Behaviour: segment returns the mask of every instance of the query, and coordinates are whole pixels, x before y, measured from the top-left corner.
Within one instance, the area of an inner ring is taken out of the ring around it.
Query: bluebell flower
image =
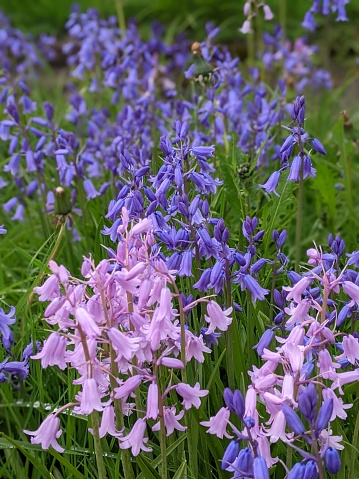
[[[16,378],[18,378],[22,380],[26,379],[29,373],[29,363],[27,358],[22,361],[7,361],[0,364],[0,371],[8,374]]]
[[[209,334],[207,334],[207,332],[208,328],[202,327],[200,331],[203,336],[204,341],[206,342],[209,347],[213,346],[211,345],[218,346],[218,338],[222,336],[222,334],[220,333],[213,332]]]
[[[306,467],[304,463],[302,462],[295,464],[290,471],[287,477],[287,479],[304,479],[306,470]]]
[[[316,422],[315,427],[315,431],[316,437],[319,437],[320,432],[327,427],[333,412],[334,405],[332,397],[324,401],[318,413]]]
[[[233,404],[233,393],[230,388],[226,387],[225,389],[224,387],[223,394],[224,400],[227,407],[231,412],[235,412],[235,410]]]
[[[241,392],[237,388],[233,393],[232,401],[233,411],[238,417],[238,418],[243,420],[243,418],[245,410],[245,403],[244,398]]]
[[[258,456],[254,458],[253,467],[254,479],[269,479],[269,474],[267,465],[265,459],[262,457]]]
[[[241,289],[243,290],[247,289],[251,294],[253,302],[256,302],[257,300],[264,301],[265,297],[269,292],[269,290],[262,288],[259,284],[251,275],[239,273],[232,282],[241,284]]]
[[[16,321],[15,312],[15,308],[11,305],[10,310],[6,315],[2,308],[0,308],[0,329],[2,336],[2,342],[6,350],[10,350],[9,349],[13,343],[13,334],[9,326],[9,325],[13,325]]]
[[[271,193],[273,192],[276,196],[280,197],[276,190],[277,187],[279,183],[280,177],[280,171],[276,171],[271,174],[271,175],[267,181],[267,182],[263,184],[259,184],[260,187],[264,189],[267,193]]]
[[[233,466],[235,469],[239,474],[243,473],[244,477],[252,477],[254,473],[253,470],[254,459],[253,452],[247,447],[245,448],[240,450],[239,454]]]
[[[289,406],[283,402],[282,406],[282,410],[284,414],[287,423],[290,428],[295,434],[303,436],[305,432],[305,428],[301,420],[294,410]]]
[[[334,448],[330,447],[326,450],[325,455],[325,459],[326,467],[329,473],[332,474],[336,474],[340,471],[341,465],[341,463],[338,451]]]
[[[231,441],[227,447],[223,455],[221,469],[223,470],[227,469],[235,460],[239,452],[239,446],[238,441]]]
[[[305,472],[303,478],[304,479],[318,479],[319,475],[317,463],[313,460],[311,460],[307,462],[305,466]]]
[[[267,329],[263,334],[260,339],[258,343],[252,349],[256,349],[259,356],[263,355],[263,350],[268,348],[274,336],[274,332],[273,329]]]
[[[302,389],[299,395],[298,403],[300,411],[310,424],[312,424],[315,418],[316,414],[316,408],[318,397],[315,386],[314,384],[309,384],[307,387]]]

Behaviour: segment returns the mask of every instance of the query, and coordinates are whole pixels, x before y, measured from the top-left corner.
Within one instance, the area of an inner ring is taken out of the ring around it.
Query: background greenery
[[[357,71],[353,64],[357,55],[359,2],[352,0],[348,8],[349,24],[335,24],[333,20],[323,25],[312,38],[323,47],[318,59],[330,69],[336,79],[337,87],[334,92],[307,96],[307,126],[312,135],[322,140],[328,150],[328,156],[314,161],[318,172],[316,179],[305,184],[305,203],[303,227],[303,253],[312,243],[325,244],[328,232],[341,233],[348,244],[348,251],[357,248],[358,196],[355,186],[359,180],[356,125],[359,121]],[[31,379],[15,389],[9,384],[1,384],[0,429],[5,436],[0,437],[0,478],[96,478],[96,466],[92,452],[93,446],[87,437],[87,419],[64,414],[63,423],[66,451],[62,456],[53,451],[42,451],[40,447],[31,445],[23,429],[36,429],[48,411],[58,404],[63,404],[73,392],[73,372],[50,368],[42,370],[38,360],[31,363]],[[25,225],[7,221],[8,234],[1,238],[0,296],[1,306],[7,309],[10,304],[16,305],[18,323],[14,329],[16,340],[15,357],[19,357],[30,336],[42,341],[47,337],[42,318],[42,306],[35,301],[28,309],[29,297],[34,286],[39,283],[55,245],[57,233],[53,227],[52,235],[47,235],[42,210],[29,207],[29,222]],[[231,149],[229,156],[219,146],[216,150],[216,168],[225,185],[211,207],[226,219],[234,245],[240,240],[240,226],[245,214],[258,215],[262,221],[261,227],[267,231],[264,255],[271,258],[273,251],[269,236],[272,229],[290,227],[289,238],[285,253],[294,258],[294,230],[296,203],[293,185],[283,182],[280,187],[281,198],[268,198],[258,190],[257,183],[264,180],[255,174],[243,189],[236,180],[237,149]],[[177,33],[185,31],[190,40],[203,40],[206,22],[212,20],[223,29],[219,40],[237,49],[245,43],[245,38],[237,32],[243,21],[243,1],[185,0],[126,0],[123,5],[126,18],[135,17],[144,35],[148,35],[151,21],[160,20],[166,27],[166,37],[170,42]],[[226,444],[198,427],[198,420],[204,420],[222,406],[222,394],[225,375],[223,355],[217,352],[215,360],[206,364],[202,372],[204,377],[211,380],[205,385],[211,392],[211,404],[206,402],[193,419],[194,438],[199,445],[199,457],[206,468],[197,476],[186,470],[187,477],[228,477],[227,473],[212,468],[214,461],[208,457],[221,457]],[[0,6],[11,19],[14,26],[35,35],[46,33],[66,38],[64,25],[70,13],[71,0],[4,0]],[[107,205],[111,197],[107,196],[90,201],[86,210],[86,223],[77,222],[83,240],[75,245],[66,237],[56,256],[56,262],[64,264],[74,275],[78,274],[82,256],[92,252],[96,262],[104,256],[101,244],[109,240],[100,236]],[[252,346],[264,331],[268,312],[251,305],[253,322],[248,329],[245,318],[240,313],[233,332],[240,347],[236,352],[236,363],[242,374],[238,374],[238,384],[243,390],[247,379],[245,371],[253,364],[260,364]],[[49,69],[33,92],[38,103],[51,97],[59,120],[67,107],[61,90],[67,71],[57,70],[56,75]],[[354,403],[347,420],[334,432],[343,435],[346,446],[342,459],[344,464],[352,464],[358,444],[358,431],[353,429],[359,408],[359,402],[354,388],[348,388],[346,401]],[[310,2],[287,0],[286,33],[293,40],[304,33],[300,23]],[[117,2],[108,0],[79,0],[80,8],[96,7],[104,16],[116,14]],[[141,456],[137,461],[138,478],[156,478],[156,459]],[[171,455],[168,466],[173,470],[180,470],[183,460],[183,435],[170,445]],[[111,443],[106,452],[106,461],[113,478],[117,478],[119,456]],[[257,197],[252,211],[243,211],[240,200],[251,193]],[[348,109],[353,125],[351,130],[344,130],[340,109]],[[269,1],[277,18],[285,15],[279,1]],[[354,479],[344,467],[338,479]],[[264,287],[270,286],[270,275],[261,278]],[[279,469],[272,477],[283,479],[283,473]],[[346,188],[336,190],[333,186],[340,181]],[[244,303],[246,298],[238,292],[237,302]],[[283,449],[284,445],[278,443],[274,448]],[[7,159],[5,155],[0,160],[5,163]],[[299,458],[294,455],[293,463]]]

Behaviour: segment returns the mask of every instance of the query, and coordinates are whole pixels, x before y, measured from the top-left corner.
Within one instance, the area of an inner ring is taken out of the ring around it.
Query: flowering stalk
[[[159,412],[160,422],[160,445],[162,462],[161,463],[161,476],[163,479],[167,479],[167,448],[166,443],[167,443],[165,423],[164,416],[164,412],[163,414],[164,408],[163,401],[160,389],[162,389],[158,386],[158,403],[160,414]]]
[[[134,479],[134,473],[132,465],[129,451],[126,449],[121,449],[121,460],[123,468],[124,479]],[[118,365],[116,361],[116,353],[111,342],[110,341],[109,347],[110,353],[111,369],[110,382],[112,390],[113,390],[117,387],[117,383],[116,379],[119,374]],[[121,399],[113,399],[116,422],[116,429],[121,432],[124,428],[124,420]],[[105,315],[106,323],[110,329],[111,326],[110,321],[107,313],[106,302],[104,292],[101,286],[101,282],[98,277],[96,277],[101,297],[102,308]]]
[[[59,250],[61,243],[62,238],[65,231],[66,226],[66,222],[65,220],[61,222],[61,225],[54,246],[50,254],[48,262],[53,261],[55,258]],[[34,289],[30,294],[27,303],[27,309],[29,309],[31,305],[34,298],[35,293]],[[33,286],[34,288],[38,284],[42,282],[46,273],[44,272],[43,272],[40,277]]]
[[[303,211],[304,191],[303,168],[303,161],[300,168],[300,173],[298,185],[297,209],[296,233],[295,242],[295,268],[297,272],[299,270],[299,266],[301,255],[301,249],[302,227]]]
[[[106,469],[105,467],[102,449],[101,442],[99,435],[99,415],[97,411],[93,411],[91,414],[91,420],[93,432],[94,444],[96,460],[97,465],[98,477],[100,479],[107,479]]]

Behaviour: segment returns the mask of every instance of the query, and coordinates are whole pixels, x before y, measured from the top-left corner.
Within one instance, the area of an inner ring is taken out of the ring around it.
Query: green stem
[[[184,367],[181,371],[181,379],[183,383],[187,384],[186,357],[186,351],[185,328],[185,313],[184,313],[179,291],[175,281],[171,281],[173,287],[178,299],[179,312],[181,335],[181,360],[184,366]],[[193,440],[191,430],[190,412],[189,410],[185,417],[185,423],[187,427],[186,433],[187,443],[188,449],[189,465],[194,477],[197,477],[197,456],[196,452],[193,447]]]
[[[351,444],[356,448],[357,446],[359,431],[359,414],[357,414],[356,422],[355,424],[354,431]],[[353,452],[353,454],[351,454],[351,466],[349,467],[349,471],[354,471],[354,468],[356,460],[356,456]]]
[[[316,440],[313,437],[312,446],[314,454],[317,459],[318,470],[319,474],[319,479],[324,479],[326,478],[325,471],[323,465],[322,459],[321,459]]]
[[[235,389],[234,376],[234,360],[233,339],[233,335],[232,331],[233,327],[233,320],[232,323],[228,328],[226,335],[226,346],[227,366],[228,384],[230,389]],[[225,269],[226,279],[226,300],[225,302],[226,308],[232,307],[231,287],[229,265],[226,259]]]
[[[269,317],[271,323],[273,320],[273,313],[274,293],[275,286],[276,268],[276,257],[273,262],[272,273],[271,291],[270,300],[270,308]]]
[[[301,256],[301,248],[302,228],[303,210],[304,192],[303,169],[304,163],[302,158],[299,183],[297,205],[297,220],[296,227],[295,250],[295,269],[298,273],[299,267]]]
[[[138,387],[135,392],[135,399],[137,418],[142,417],[142,416],[141,412],[142,408],[140,393],[140,388]],[[133,300],[132,296],[130,292],[127,292],[128,312],[129,310],[130,316],[133,312]],[[133,363],[135,371],[137,371],[137,367],[138,363],[136,355],[133,359]],[[133,331],[134,329],[130,319],[130,326]],[[128,265],[128,260],[127,263]]]
[[[279,15],[280,23],[283,33],[282,39],[283,43],[285,41],[286,29],[287,8],[287,0],[280,0],[279,5]]]
[[[107,479],[107,476],[104,462],[102,449],[101,442],[99,435],[99,419],[98,412],[94,410],[91,414],[91,419],[93,431],[94,444],[96,460],[98,471],[98,479]],[[88,347],[87,339],[85,334],[80,324],[77,325],[77,326],[82,344],[88,370],[88,377],[93,378],[93,373],[91,359]]]
[[[99,435],[99,417],[98,412],[94,410],[91,414],[91,418],[93,433],[95,453],[98,472],[98,479],[107,479],[106,469],[104,463],[102,450],[101,441]]]
[[[292,456],[292,452],[293,452],[291,447],[289,446],[287,446],[286,459],[286,465],[289,470],[292,469],[292,462],[293,464]]]
[[[117,13],[118,20],[122,38],[124,38],[126,33],[126,23],[123,5],[122,0],[115,0],[115,2]]]
[[[111,372],[110,379],[111,389],[113,392],[118,385],[116,379],[119,375],[118,364],[115,360],[116,360],[116,353],[112,346],[111,342],[110,340],[109,345],[111,368]],[[135,478],[131,462],[131,458],[130,453],[128,449],[124,450],[121,450],[121,460],[123,468],[124,479],[133,479]],[[115,414],[116,428],[119,431],[123,430],[124,426],[124,420],[121,399],[114,399],[113,401]],[[97,283],[100,293],[102,305],[102,308],[105,314],[106,324],[108,328],[112,327],[112,324],[108,314],[104,292],[101,286],[101,281],[99,277]]]
[[[249,66],[253,66],[254,65],[255,57],[255,42],[254,33],[249,33],[246,35],[247,43],[248,61],[247,61]]]
[[[167,460],[166,439],[167,441],[166,435],[166,431],[164,417],[164,413],[163,402],[159,386],[158,391],[159,400],[158,398],[160,417],[160,445],[162,462],[161,463],[161,475],[162,479],[167,479]]]
[[[47,260],[47,263],[55,258],[57,254],[60,247],[62,238],[65,230],[66,225],[66,221],[63,221],[63,222],[60,227],[59,233],[53,248]],[[32,291],[27,302],[27,311],[28,311],[32,303],[35,293],[36,292]],[[37,282],[37,283],[33,284],[31,288],[33,289],[37,284],[40,284],[45,276],[46,272],[44,271]]]

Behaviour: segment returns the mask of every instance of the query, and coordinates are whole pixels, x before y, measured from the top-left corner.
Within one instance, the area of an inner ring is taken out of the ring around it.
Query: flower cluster
[[[109,250],[110,258],[95,265],[91,258],[85,258],[82,267],[83,280],[79,280],[71,276],[64,266],[59,266],[52,260],[49,265],[52,273],[42,286],[34,288],[41,301],[50,301],[44,315],[48,324],[56,327],[45,342],[41,351],[31,358],[40,359],[43,367],[56,366],[63,370],[69,367],[75,368],[78,374],[74,382],[80,388],[73,401],[59,409],[48,417],[37,431],[27,433],[33,435],[32,442],[47,448],[51,445],[59,451],[63,450],[57,441],[61,433],[59,415],[65,408],[72,408],[77,414],[90,415],[94,410],[103,413],[99,431],[92,431],[102,437],[108,433],[119,440],[121,449],[131,448],[133,454],[137,455],[140,450],[150,451],[145,434],[148,423],[154,432],[160,430],[160,422],[152,423],[162,417],[168,436],[176,429],[182,431],[187,427],[178,422],[191,407],[200,408],[200,399],[209,392],[201,389],[198,382],[191,386],[186,380],[185,365],[194,358],[199,362],[204,362],[204,353],[212,352],[204,343],[203,334],[197,336],[190,331],[188,315],[199,301],[207,302],[207,314],[205,318],[208,328],[206,334],[210,335],[217,329],[225,331],[232,320],[230,316],[232,308],[223,311],[215,301],[206,298],[184,305],[176,285],[174,272],[168,269],[165,263],[158,254],[153,235],[153,223],[149,218],[130,225],[128,211],[123,207],[121,224],[118,228],[119,242],[116,250]],[[140,387],[147,389],[147,410],[142,410],[142,403],[137,401]],[[135,421],[129,420],[129,430],[123,431],[122,415],[138,417]],[[173,400],[173,392],[182,400],[182,408],[178,411]],[[182,370],[181,380],[174,374],[174,370]],[[136,394],[136,404],[131,400]],[[174,306],[175,301],[179,305],[177,310]]]
[[[359,288],[357,284],[358,273],[349,267],[357,262],[358,252],[351,253],[346,264],[341,269],[340,262],[345,243],[338,237],[334,239],[330,236],[331,253],[326,253],[314,248],[308,250],[309,264],[314,268],[303,275],[291,272],[289,276],[293,286],[283,287],[282,293],[276,290],[274,295],[275,303],[280,312],[273,322],[279,326],[266,331],[256,347],[257,351],[264,363],[260,368],[253,367],[249,374],[251,382],[244,400],[240,391],[224,390],[225,407],[203,425],[209,426],[208,433],[229,437],[226,429],[229,424],[235,437],[230,443],[222,460],[222,468],[234,472],[234,478],[243,472],[244,477],[269,477],[257,475],[252,467],[257,457],[264,457],[268,470],[279,458],[271,458],[269,445],[280,440],[296,450],[303,458],[289,473],[288,478],[302,477],[304,473],[311,477],[325,478],[324,467],[331,475],[339,472],[341,462],[338,451],[345,447],[341,444],[342,437],[333,435],[331,423],[338,418],[344,420],[347,416],[346,410],[353,405],[343,402],[343,386],[359,380],[359,339],[357,333],[347,333],[344,324],[347,318],[354,320],[353,311],[359,306]],[[242,431],[238,430],[230,420],[230,412],[238,417],[243,423]],[[343,293],[350,297],[344,307],[335,297]],[[248,441],[248,448],[239,450],[239,441]],[[269,348],[275,336],[277,346],[274,351]],[[268,416],[264,422],[264,410]]]
[[[296,98],[292,109],[291,116],[294,126],[284,128],[290,132],[290,135],[286,138],[279,151],[279,155],[282,167],[279,171],[274,171],[265,184],[259,185],[268,193],[273,193],[279,196],[276,191],[280,178],[282,172],[290,168],[289,174],[286,181],[300,182],[309,177],[315,177],[316,170],[312,166],[311,156],[312,150],[326,156],[326,151],[324,147],[318,139],[310,137],[304,129],[305,114],[306,104],[304,95]],[[291,163],[289,161],[296,151],[297,151]],[[308,144],[310,149],[308,152]]]
[[[251,27],[251,23],[252,19],[258,15],[261,8],[263,10],[264,18],[267,21],[273,20],[274,16],[269,6],[265,2],[254,0],[250,0],[245,2],[243,9],[243,12],[246,19],[243,24],[239,31],[244,34],[250,34],[254,32]]]
[[[329,72],[317,66],[315,59],[315,55],[318,51],[318,46],[308,45],[305,37],[299,37],[293,43],[283,38],[283,31],[278,24],[271,35],[267,32],[263,33],[263,38],[265,51],[263,55],[263,62],[267,71],[274,75],[278,69],[280,75],[285,81],[288,88],[293,89],[299,94],[309,87],[317,91],[323,88],[328,90],[332,89],[333,81]]]
[[[312,6],[306,13],[302,25],[305,28],[310,31],[315,31],[318,26],[317,21],[316,23],[315,15],[322,15],[327,16],[332,12],[336,13],[336,21],[348,21],[346,13],[346,6],[349,2],[349,0],[313,0]]]
[[[0,383],[8,381],[14,384],[16,383],[13,381],[24,380],[28,377],[29,371],[29,359],[33,351],[33,343],[31,342],[23,351],[21,361],[13,360],[12,347],[14,343],[14,336],[10,327],[16,322],[15,309],[12,305],[7,315],[4,310],[0,307],[0,323],[1,341],[4,349],[7,354],[0,363]],[[36,344],[37,349],[40,344]]]

